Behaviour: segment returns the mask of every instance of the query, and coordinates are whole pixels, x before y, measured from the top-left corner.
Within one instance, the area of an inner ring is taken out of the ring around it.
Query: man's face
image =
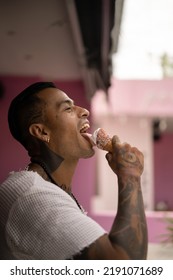
[[[91,157],[94,153],[94,151],[86,133],[89,127],[89,122],[88,120],[89,112],[85,109],[75,105],[71,99],[63,92],[57,89],[53,88],[49,88],[41,91],[38,95],[43,99],[45,103],[45,108],[44,112],[46,121],[46,125],[50,133],[50,140],[49,145],[50,149],[65,159],[75,159]]]

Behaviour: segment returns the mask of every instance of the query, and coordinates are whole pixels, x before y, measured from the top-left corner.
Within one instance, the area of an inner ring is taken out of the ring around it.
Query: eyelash
[[[72,107],[68,107],[64,110],[67,111],[71,111],[72,109]]]

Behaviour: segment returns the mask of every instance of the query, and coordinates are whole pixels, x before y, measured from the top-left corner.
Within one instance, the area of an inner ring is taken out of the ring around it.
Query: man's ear
[[[49,135],[48,130],[44,127],[46,126],[40,123],[33,123],[35,124],[31,124],[29,128],[29,130],[30,134],[38,139],[43,140],[41,141],[46,141],[47,137],[49,137]]]

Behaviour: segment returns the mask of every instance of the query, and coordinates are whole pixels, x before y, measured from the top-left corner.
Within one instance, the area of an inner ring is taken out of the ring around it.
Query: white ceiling
[[[70,23],[66,7],[66,1],[60,0],[12,0],[1,0],[0,3],[0,75],[20,75],[39,76],[44,78],[57,79],[77,79],[81,76],[76,52]]]

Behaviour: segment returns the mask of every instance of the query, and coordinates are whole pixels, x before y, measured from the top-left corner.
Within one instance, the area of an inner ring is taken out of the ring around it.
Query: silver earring
[[[45,142],[49,143],[50,139],[48,136],[44,136],[44,138],[43,138]]]

